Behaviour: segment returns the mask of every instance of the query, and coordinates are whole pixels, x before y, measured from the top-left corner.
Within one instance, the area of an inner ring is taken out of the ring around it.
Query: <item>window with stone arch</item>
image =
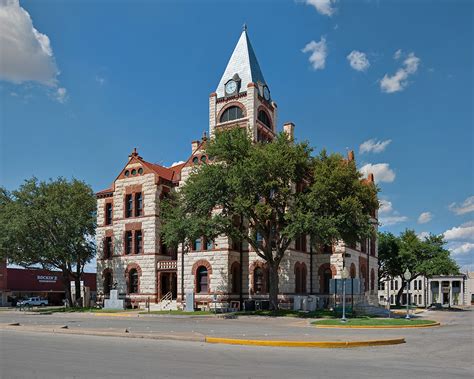
[[[208,271],[206,267],[204,266],[199,266],[196,272],[196,293],[208,293],[209,288],[208,281]]]
[[[225,110],[222,114],[219,122],[222,123],[239,119],[243,118],[244,116],[243,112],[241,108],[237,106],[231,106],[226,109]]]
[[[253,276],[254,292],[256,294],[264,294],[268,293],[267,277],[266,273],[263,268],[259,267],[256,267],[253,272]]]
[[[129,292],[130,294],[134,294],[139,293],[139,275],[137,269],[131,269],[129,273]]]

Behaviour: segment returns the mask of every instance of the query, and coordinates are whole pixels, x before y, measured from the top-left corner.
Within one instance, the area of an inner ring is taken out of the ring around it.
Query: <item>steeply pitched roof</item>
[[[217,97],[221,97],[225,96],[225,91],[224,87],[226,82],[233,78],[233,77],[237,73],[241,80],[240,92],[246,91],[248,83],[266,83],[262,73],[254,51],[248,37],[246,26],[244,29],[234,50],[223,75],[216,90]]]

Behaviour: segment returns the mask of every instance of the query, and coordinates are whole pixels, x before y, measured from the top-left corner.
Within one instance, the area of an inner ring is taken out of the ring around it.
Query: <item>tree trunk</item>
[[[278,264],[268,262],[269,268],[269,294],[270,306],[270,310],[278,310],[278,303],[279,283],[278,268]]]
[[[65,292],[65,299],[67,302],[67,306],[71,307],[73,304],[71,295],[70,284],[70,278],[69,273],[68,271],[64,271],[62,272],[63,280],[63,284]]]
[[[403,293],[406,286],[406,281],[404,280],[402,280],[400,289],[399,289],[397,294],[396,297],[396,305],[399,306],[401,305],[401,298]]]
[[[80,278],[81,280],[80,275],[75,275],[74,279],[75,289],[75,297],[74,302],[75,306],[83,306],[83,301],[80,301],[82,296],[81,291]]]

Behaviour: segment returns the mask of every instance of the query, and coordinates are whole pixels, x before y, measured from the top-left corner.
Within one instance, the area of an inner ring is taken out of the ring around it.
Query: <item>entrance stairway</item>
[[[168,292],[165,296],[162,297],[160,301],[156,304],[150,304],[150,311],[161,311],[176,310],[178,309],[177,305],[177,301],[172,299],[172,292]]]

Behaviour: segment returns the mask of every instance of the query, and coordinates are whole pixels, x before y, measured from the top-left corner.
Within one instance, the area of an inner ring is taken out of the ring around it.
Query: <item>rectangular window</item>
[[[419,283],[419,288],[421,291],[422,287],[422,281],[420,278]]]
[[[206,238],[204,239],[205,243],[205,249],[208,250],[212,250],[213,248],[213,244],[212,240]]]
[[[125,254],[129,255],[130,254],[132,253],[132,231],[126,231],[125,236]]]
[[[398,281],[395,281],[395,290],[398,290]]]
[[[133,199],[131,194],[127,194],[125,198],[125,217],[127,218],[132,217],[133,207]]]
[[[143,193],[139,192],[135,194],[135,216],[137,217],[142,215],[143,213],[143,199],[142,194]]]
[[[417,281],[414,281],[414,290],[415,290],[419,289],[417,287]]]
[[[136,231],[135,232],[135,254],[141,254],[143,249],[142,246],[143,246],[142,239],[142,231],[140,230]]]
[[[257,244],[261,249],[263,246],[263,237],[261,233],[259,232],[257,232],[256,235],[256,240]]]
[[[390,290],[393,290],[394,288],[394,282],[395,281],[391,280],[390,285]]]
[[[372,256],[376,256],[376,242],[375,238],[371,238],[370,241],[370,255]]]
[[[112,203],[106,203],[105,208],[105,224],[107,225],[111,225],[112,223],[113,213],[113,207]]]
[[[363,253],[366,253],[367,251],[367,242],[368,241],[364,240],[362,241],[361,242],[361,250],[359,250]]]
[[[201,239],[202,238],[199,238],[195,240],[193,246],[193,250],[197,251],[201,251],[202,246]]]
[[[106,237],[104,241],[104,258],[107,259],[111,258],[112,254],[112,237]]]

